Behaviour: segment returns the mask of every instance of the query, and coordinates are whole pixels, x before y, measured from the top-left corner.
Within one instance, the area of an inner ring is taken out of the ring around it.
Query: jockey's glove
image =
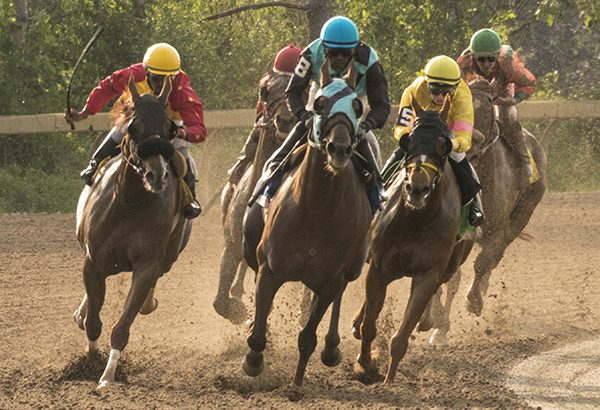
[[[179,138],[185,140],[187,139],[188,134],[187,130],[185,126],[179,126],[174,123],[176,122],[172,122],[171,128],[170,131],[169,140],[174,140],[172,139]]]
[[[303,122],[306,129],[308,129],[312,128],[312,122],[314,114],[314,113],[309,111],[303,110],[305,111],[301,111],[298,115],[299,120]]]

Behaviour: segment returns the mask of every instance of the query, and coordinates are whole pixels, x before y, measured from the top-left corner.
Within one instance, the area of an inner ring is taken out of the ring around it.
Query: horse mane
[[[485,92],[491,93],[493,88],[489,81],[479,75],[474,73],[470,73],[465,79],[468,85],[471,90],[479,90]]]
[[[113,119],[114,117],[113,126],[117,126],[119,127],[126,123],[131,118],[133,107],[133,103],[131,94],[127,88],[117,100],[114,104],[111,110],[110,115]]]

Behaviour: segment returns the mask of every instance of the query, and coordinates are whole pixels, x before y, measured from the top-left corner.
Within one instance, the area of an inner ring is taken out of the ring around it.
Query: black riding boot
[[[482,224],[484,220],[484,216],[481,205],[480,197],[479,193],[481,189],[476,172],[466,158],[464,158],[459,162],[449,157],[449,161],[454,171],[461,194],[461,206],[469,205],[468,223],[473,226],[478,226]]]
[[[481,190],[479,190],[473,198],[469,210],[468,221],[470,225],[475,227],[479,226],[483,223],[485,218],[484,215],[481,200]],[[460,163],[464,162],[467,164],[471,172],[472,177],[479,185],[479,179],[475,170],[471,164],[465,159]]]
[[[394,166],[397,162],[402,160],[405,157],[406,153],[401,147],[397,147],[385,164],[381,172],[382,177],[385,183],[387,182],[395,172],[395,171],[398,168]]]
[[[366,138],[364,138],[356,145],[356,150],[367,162],[369,168],[371,169],[366,170],[373,174],[375,178],[375,187],[377,190],[377,196],[380,202],[379,206],[388,199],[384,195],[383,180],[378,168],[376,161],[374,157],[371,149]]]
[[[186,219],[192,219],[198,217],[202,211],[199,203],[196,198],[195,188],[196,180],[191,166],[190,159],[186,159],[187,167],[187,172],[184,178],[184,180],[188,186],[193,197],[193,200],[183,208],[183,214]]]
[[[275,151],[265,164],[262,175],[256,185],[251,198],[248,203],[248,207],[252,205],[264,191],[267,186],[280,171],[286,159],[294,148],[303,138],[309,129],[303,120],[297,123],[281,146]]]
[[[94,153],[88,167],[81,172],[80,175],[87,185],[91,186],[93,182],[93,177],[97,170],[100,163],[107,157],[114,157],[120,153],[120,143],[116,142],[112,137],[112,130],[103,141]]]

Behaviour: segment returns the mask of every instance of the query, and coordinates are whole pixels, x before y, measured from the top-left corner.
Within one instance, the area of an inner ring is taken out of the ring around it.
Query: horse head
[[[277,137],[282,141],[285,139],[295,124],[296,120],[295,116],[289,109],[286,103],[285,95],[285,91],[292,77],[292,73],[282,72],[276,72],[270,67],[267,74],[261,79],[260,84],[259,100],[263,107],[264,119],[265,126],[274,126],[277,132]]]
[[[328,58],[321,69],[321,87],[316,96],[314,106],[316,115],[313,124],[313,143],[320,147],[325,147],[328,159],[328,165],[335,170],[345,168],[352,156],[353,150],[357,143],[358,121],[362,114],[363,110],[362,104],[353,90],[344,79],[333,79],[329,73],[329,63]],[[352,63],[350,71],[355,71]]]
[[[450,96],[446,97],[441,111],[429,110],[424,110],[413,96],[411,103],[416,119],[410,132],[401,137],[400,144],[403,150],[407,152],[407,159],[404,166],[404,180],[403,180],[407,206],[417,209],[422,208],[426,205],[426,200],[431,194],[441,179],[446,159],[452,150],[452,146],[446,121],[450,107]]]
[[[159,193],[165,189],[168,172],[168,162],[174,154],[174,148],[169,139],[173,133],[174,124],[166,112],[167,99],[171,90],[171,77],[166,76],[161,93],[158,97],[152,94],[139,95],[132,75],[129,82],[129,90],[133,104],[130,121],[127,129],[128,133],[124,139],[122,149],[124,161],[136,171],[143,179],[145,189],[150,192]]]
[[[483,77],[477,76],[468,83],[472,95],[474,115],[474,126],[471,147],[467,153],[467,158],[473,165],[477,165],[480,158],[486,147],[490,145],[494,140],[497,133],[497,129],[495,123],[495,112],[493,102],[493,86],[486,80]]]

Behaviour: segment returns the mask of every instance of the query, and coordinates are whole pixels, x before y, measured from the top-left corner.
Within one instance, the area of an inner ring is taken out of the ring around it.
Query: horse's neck
[[[260,136],[253,163],[253,168],[250,180],[250,186],[254,186],[262,174],[263,168],[266,162],[279,146],[276,140],[276,136],[273,134],[277,131],[271,127],[266,128],[262,128],[260,132]]]
[[[125,159],[123,159],[119,167],[115,187],[116,198],[120,201],[126,204],[132,204],[137,203],[145,199],[150,193],[145,189],[142,177],[137,173],[133,167],[128,165]]]
[[[320,209],[329,207],[331,201],[339,201],[342,196],[340,192],[344,190],[346,184],[343,179],[346,170],[333,176],[330,171],[327,170],[326,155],[317,148],[309,146],[300,167],[295,176],[294,187],[294,195],[298,203],[306,209],[321,213]]]

